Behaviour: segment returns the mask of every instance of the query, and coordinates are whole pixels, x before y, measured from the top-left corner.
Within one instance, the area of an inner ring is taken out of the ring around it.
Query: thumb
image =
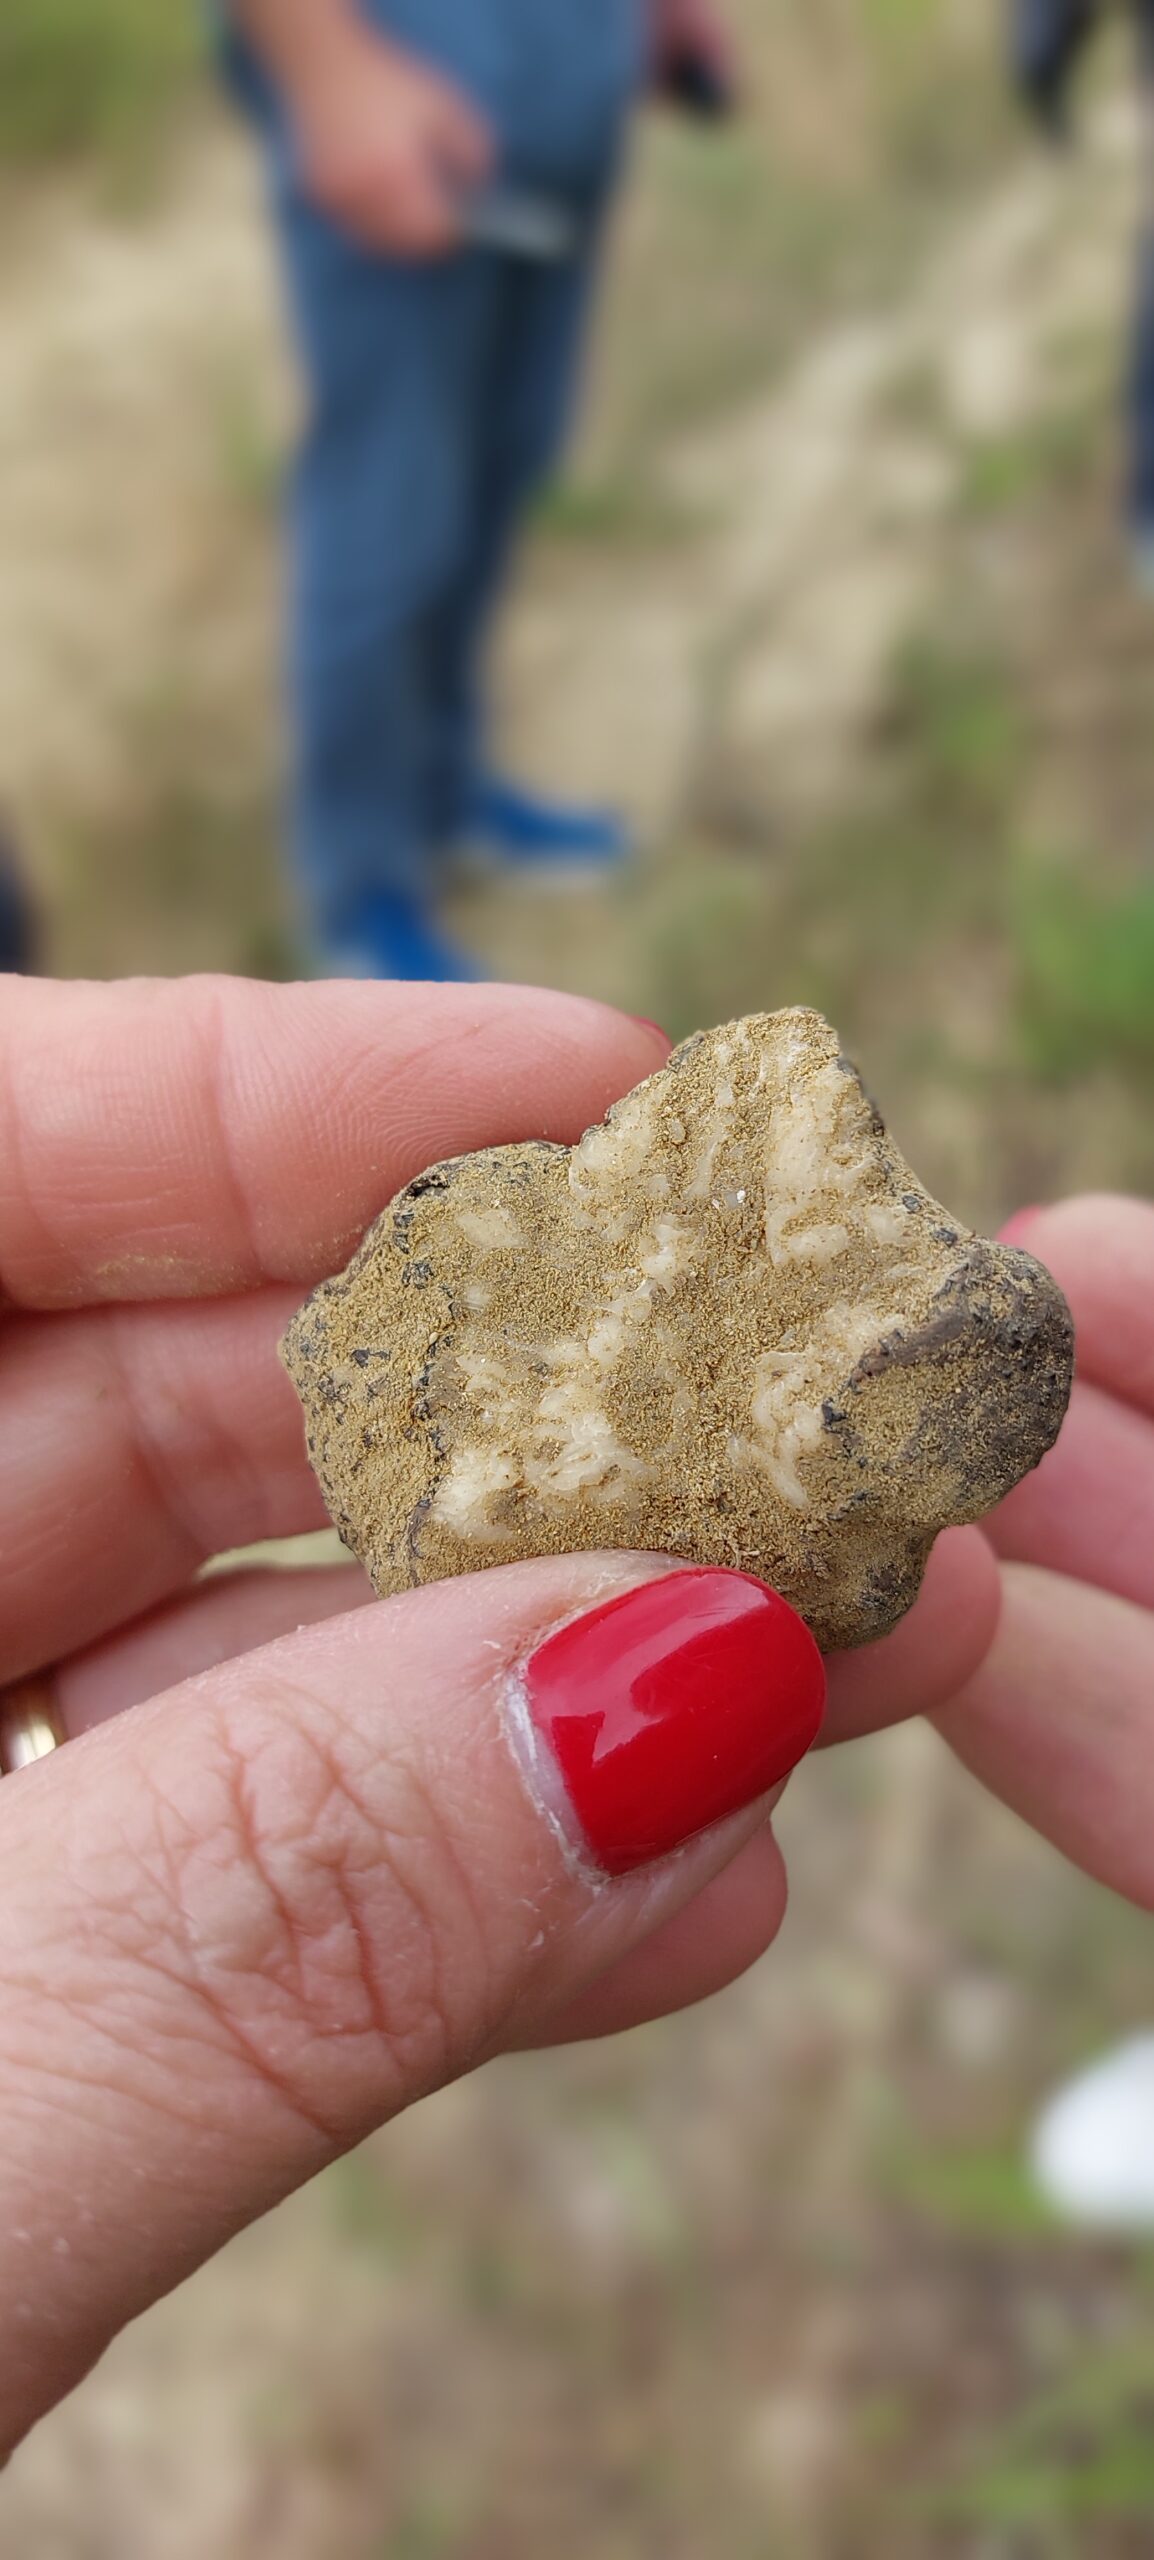
[[[764,1820],[764,1800],[814,1740],[825,1690],[821,1660],[803,1624],[764,1586],[738,1574],[672,1568],[656,1558],[581,1556],[503,1570],[413,1593],[307,1629],[168,1692],[0,1784],[0,1935],[6,1952],[0,2010],[0,2296],[6,2307],[7,2366],[0,2378],[0,2443],[8,2443],[83,2373],[114,2331],[252,2218],[408,2102],[546,2020],[690,1902]]]
[[[495,158],[495,140],[491,129],[482,115],[463,94],[447,84],[438,84],[430,127],[430,137],[442,172],[464,184],[479,184],[490,174]]]

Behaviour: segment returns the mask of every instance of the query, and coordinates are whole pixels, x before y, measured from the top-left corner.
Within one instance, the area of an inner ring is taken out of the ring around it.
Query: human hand
[[[490,1572],[376,1603],[357,1568],[194,1577],[219,1551],[324,1525],[278,1343],[288,1317],[400,1186],[434,1158],[532,1133],[569,1141],[666,1054],[658,1034],[596,1005],[527,990],[252,986],[222,981],[84,988],[3,980],[0,1001],[0,1685],[46,1672],[68,1745],[0,1782],[0,2302],[0,2450],[78,2379],[115,2330],[274,2201],[418,2095],[505,2047],[611,2031],[716,1990],[762,1951],[780,1923],[785,1884],[766,1809],[813,1730],[812,1651],[743,1577],[677,1573],[663,1559],[583,1555]],[[830,1666],[830,1734],[938,1704],[962,1685],[993,1633],[997,1572],[986,1542],[969,1530],[940,1541],[921,1604],[887,1645]],[[639,1795],[651,1836],[587,1774],[567,1805],[545,1710],[564,1674],[570,1709],[622,1699],[642,1615],[658,1608],[646,1641],[683,1698]],[[729,1615],[719,1657],[695,1615],[703,1599]],[[707,1812],[762,1799],[678,1850]],[[529,1767],[524,1702],[535,1697],[543,1740]],[[627,1593],[608,1629],[590,1614]],[[641,1849],[652,1862],[609,1877]]]
[[[408,258],[434,258],[451,250],[460,241],[462,204],[490,173],[494,139],[482,114],[447,77],[352,17],[334,29],[321,61],[309,60],[309,76],[290,92],[289,103],[304,189],[320,208],[368,249]]]
[[[672,82],[679,66],[688,62],[701,67],[723,97],[731,97],[737,89],[739,74],[737,50],[730,28],[714,0],[651,0],[651,41],[653,85],[659,92]]]
[[[998,1633],[986,1662],[938,1722],[954,1749],[970,1769],[1087,1872],[1142,1905],[1154,1906],[1154,1288],[1154,1208],[1125,1198],[1087,1197],[1019,1216],[1006,1235],[1045,1261],[1069,1297],[1077,1327],[1078,1375],[1069,1416],[1054,1451],[984,1525],[1003,1563],[1004,1604]]]

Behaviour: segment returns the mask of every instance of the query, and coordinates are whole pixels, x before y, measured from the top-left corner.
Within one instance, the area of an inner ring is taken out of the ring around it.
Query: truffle
[[[391,1204],[344,1273],[319,1287],[290,1326],[283,1353],[306,1409],[310,1454],[334,1520],[382,1593],[533,1555],[589,1548],[648,1550],[756,1573],[790,1599],[825,1648],[857,1646],[887,1632],[914,1601],[933,1540],[946,1525],[977,1520],[1043,1457],[1058,1433],[1072,1386],[1073,1328],[1065,1299],[1031,1256],[976,1238],[930,1198],[902,1160],[833,1032],[817,1013],[794,1010],[750,1018],[690,1040],[572,1149],[535,1141],[466,1156],[424,1172]]]

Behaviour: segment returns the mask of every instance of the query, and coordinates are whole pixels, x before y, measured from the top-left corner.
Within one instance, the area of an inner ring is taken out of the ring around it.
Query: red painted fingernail
[[[671,1051],[673,1044],[669,1036],[662,1026],[651,1018],[633,1014],[632,1018],[636,1024],[650,1032],[662,1043],[666,1051]]]
[[[1023,1244],[1036,1219],[1044,1213],[1041,1204],[1031,1204],[1016,1211],[999,1231],[999,1241],[1014,1246]]]
[[[825,1669],[816,1643],[803,1622],[781,1596],[744,1574],[704,1569],[671,1574],[629,1591],[559,1630],[531,1656],[524,1678],[532,1726],[551,1752],[588,1850],[600,1868],[616,1876],[661,1858],[706,1828],[761,1798],[795,1767],[816,1740],[825,1705]]]

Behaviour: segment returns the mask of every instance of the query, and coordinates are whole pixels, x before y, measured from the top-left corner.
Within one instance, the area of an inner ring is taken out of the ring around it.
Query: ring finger
[[[3,1417],[4,1468],[0,1471],[0,1682],[79,1650],[185,1588],[202,1563],[229,1548],[324,1526],[327,1515],[307,1463],[299,1406],[276,1354],[279,1337],[298,1300],[297,1291],[272,1289],[243,1298],[11,1320],[0,1337],[0,1413]]]

